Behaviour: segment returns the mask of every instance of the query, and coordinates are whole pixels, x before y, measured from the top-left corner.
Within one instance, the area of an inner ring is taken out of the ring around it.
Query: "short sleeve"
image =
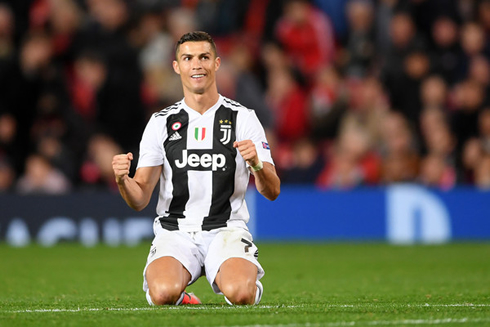
[[[150,167],[159,166],[163,164],[164,160],[164,153],[163,144],[164,132],[165,124],[161,117],[153,115],[150,119],[143,133],[142,138],[140,144],[140,150],[138,163],[137,168],[144,167]]]
[[[238,140],[245,140],[250,139],[255,145],[258,156],[260,160],[274,164],[271,154],[270,148],[266,137],[264,129],[256,115],[255,111],[251,110],[247,112],[244,124],[241,131],[238,132]]]

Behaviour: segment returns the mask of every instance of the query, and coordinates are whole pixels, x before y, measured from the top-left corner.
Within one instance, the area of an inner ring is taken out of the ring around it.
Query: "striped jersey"
[[[189,107],[182,100],[152,115],[144,131],[140,145],[140,152],[137,169],[143,167],[163,166],[157,207],[157,214],[163,228],[170,230],[179,230],[192,232],[230,226],[237,226],[245,228],[249,218],[249,213],[244,199],[249,180],[250,173],[246,163],[238,151],[233,146],[234,141],[252,140],[261,161],[273,163],[265,133],[254,111],[246,108],[238,103],[220,95],[217,103],[202,115]]]

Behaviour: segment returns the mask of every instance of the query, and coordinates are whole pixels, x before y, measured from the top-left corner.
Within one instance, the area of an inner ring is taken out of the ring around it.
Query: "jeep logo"
[[[182,155],[182,161],[175,160],[175,164],[177,168],[183,168],[187,166],[194,168],[211,168],[212,171],[216,171],[219,168],[223,168],[226,163],[226,157],[222,154],[214,154],[204,153],[201,155],[194,153],[188,154],[188,150],[183,150]]]

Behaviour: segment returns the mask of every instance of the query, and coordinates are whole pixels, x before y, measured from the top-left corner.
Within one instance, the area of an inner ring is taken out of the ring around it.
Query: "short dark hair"
[[[190,32],[183,35],[176,44],[175,48],[175,52],[176,58],[180,47],[180,45],[186,42],[198,42],[202,41],[207,42],[210,44],[215,55],[216,56],[217,56],[217,52],[216,45],[213,39],[208,33],[201,31],[192,31],[194,32]]]

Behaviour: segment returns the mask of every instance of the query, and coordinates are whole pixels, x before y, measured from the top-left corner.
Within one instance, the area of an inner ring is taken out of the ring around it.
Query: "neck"
[[[201,114],[203,114],[214,105],[216,104],[219,98],[219,94],[216,90],[216,92],[206,92],[203,94],[197,94],[193,93],[189,94],[184,94],[184,100],[187,105],[188,106]]]

